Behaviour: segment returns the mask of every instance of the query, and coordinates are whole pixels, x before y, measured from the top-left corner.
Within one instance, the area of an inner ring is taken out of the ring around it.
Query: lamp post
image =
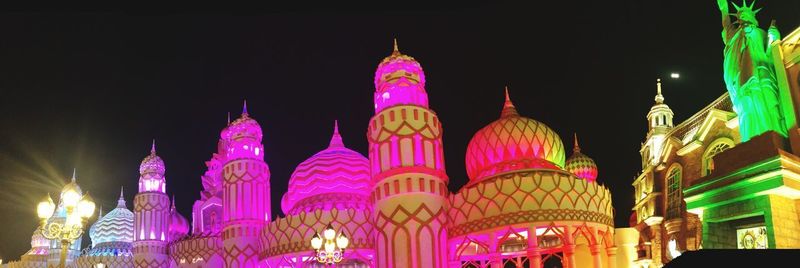
[[[61,201],[66,211],[66,218],[63,223],[50,220],[53,216],[56,206],[49,194],[46,198],[38,204],[37,213],[41,221],[40,224],[42,231],[42,235],[47,239],[60,241],[61,245],[61,249],[59,267],[64,268],[68,249],[76,239],[80,238],[83,233],[83,228],[86,224],[89,217],[93,215],[95,207],[95,203],[88,193],[81,195],[74,189],[67,189],[62,195]]]
[[[330,223],[323,232],[322,236],[317,232],[311,240],[311,246],[316,250],[316,258],[320,263],[329,264],[334,264],[342,261],[345,250],[349,244],[349,240],[342,230],[339,232],[338,236]]]

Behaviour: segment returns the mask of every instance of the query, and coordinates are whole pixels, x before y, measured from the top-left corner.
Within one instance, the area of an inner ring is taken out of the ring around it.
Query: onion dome
[[[222,131],[221,136],[223,139],[228,141],[233,140],[239,140],[245,138],[255,139],[259,141],[262,139],[262,130],[260,126],[257,121],[252,118],[250,118],[247,109],[246,101],[244,101],[243,110],[241,116],[232,122]]]
[[[62,189],[61,193],[62,195],[69,190],[73,190],[79,194],[82,194],[82,191],[80,187],[76,182],[76,169],[74,169],[73,172],[72,179],[71,177],[71,182],[64,186]]]
[[[153,140],[151,151],[150,155],[146,156],[142,161],[140,165],[140,169],[139,170],[140,174],[152,173],[163,174],[165,173],[165,165],[163,161],[156,153],[155,144],[155,140]]]
[[[587,180],[591,182],[596,181],[598,174],[598,169],[596,164],[593,159],[581,153],[576,133],[574,139],[574,145],[573,154],[566,160],[565,169],[576,176]]]
[[[118,200],[117,207],[112,210],[104,216],[99,216],[97,221],[90,227],[89,234],[93,247],[106,243],[132,243],[134,238],[134,213],[127,209],[123,193],[121,190],[120,195]]]
[[[370,181],[369,160],[361,154],[345,147],[338,131],[338,123],[337,121],[328,147],[312,156],[298,165],[289,179],[287,192],[282,198],[282,210],[287,214],[293,211],[311,209],[315,207],[315,203],[312,197],[327,194],[352,194],[365,197],[369,195]]]
[[[188,235],[189,231],[189,223],[187,219],[181,215],[176,209],[175,204],[175,199],[173,195],[172,205],[170,210],[169,223],[168,231],[170,240],[176,240]]]
[[[506,100],[501,114],[501,118],[491,123],[480,130],[473,136],[467,147],[466,162],[467,172],[472,184],[486,178],[501,173],[515,170],[537,168],[560,169],[564,166],[565,156],[564,147],[560,138],[554,131],[541,122],[519,115],[510,99],[506,88]]]
[[[428,107],[428,98],[425,88],[425,76],[421,65],[412,57],[400,53],[395,39],[393,52],[380,63],[375,74],[374,83],[376,90],[374,94],[374,100],[376,113],[388,107],[399,105],[415,105],[424,107]]]

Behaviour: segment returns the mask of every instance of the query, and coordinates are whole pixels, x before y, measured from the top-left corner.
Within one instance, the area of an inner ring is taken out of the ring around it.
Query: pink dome
[[[573,154],[566,160],[565,169],[566,170],[572,173],[576,176],[587,180],[591,182],[596,181],[598,174],[598,168],[594,160],[587,156],[581,153],[580,148],[578,144],[577,135],[575,135]]]
[[[156,154],[155,145],[155,140],[153,142],[151,150],[151,154],[145,157],[142,161],[140,165],[140,169],[139,170],[140,174],[152,173],[163,174],[165,173],[165,165],[162,159]]]
[[[366,198],[369,194],[370,179],[369,166],[369,161],[361,154],[345,147],[338,131],[338,125],[336,123],[329,147],[317,153],[298,165],[289,180],[287,193],[282,198],[282,210],[287,214],[296,211],[311,209],[318,205],[312,197],[327,194],[354,194]]]
[[[506,100],[501,114],[501,118],[491,123],[477,132],[468,144],[466,158],[467,173],[471,184],[500,173],[516,170],[534,168],[561,169],[564,165],[564,147],[560,138],[554,131],[541,122],[525,117],[520,116],[517,112],[506,91]]]
[[[374,82],[376,90],[374,94],[374,100],[376,113],[388,107],[399,105],[415,105],[424,107],[428,107],[428,98],[425,89],[425,76],[421,65],[412,57],[400,53],[395,40],[393,53],[382,61],[376,70]]]
[[[261,141],[263,135],[261,127],[257,121],[249,117],[247,110],[246,100],[243,106],[243,110],[241,116],[232,122],[222,131],[221,136],[224,140],[228,141],[235,140],[239,140],[245,138],[255,139]]]
[[[178,213],[175,206],[175,200],[173,196],[172,206],[170,210],[169,221],[169,225],[168,229],[169,239],[172,241],[176,240],[188,235],[189,231],[189,223],[187,219]]]

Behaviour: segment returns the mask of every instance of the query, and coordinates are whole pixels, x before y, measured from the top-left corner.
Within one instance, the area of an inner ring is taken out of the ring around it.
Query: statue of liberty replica
[[[749,6],[743,1],[742,6],[738,6],[734,3],[737,13],[729,14],[727,0],[717,0],[722,15],[724,51],[724,80],[736,113],[739,117],[739,130],[742,142],[746,142],[753,137],[768,131],[774,131],[787,138],[787,123],[783,112],[788,107],[782,107],[781,99],[770,49],[770,42],[781,39],[773,21],[767,32],[759,28],[756,13],[761,9],[753,10],[755,1]],[[735,16],[737,20],[731,23],[731,16]]]

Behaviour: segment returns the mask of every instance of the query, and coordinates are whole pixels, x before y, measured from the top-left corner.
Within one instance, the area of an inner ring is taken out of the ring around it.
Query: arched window
[[[666,182],[667,198],[667,219],[678,218],[681,216],[682,194],[682,189],[681,185],[682,177],[682,168],[677,164],[673,164],[673,166],[668,170]]]
[[[718,154],[734,146],[734,144],[732,140],[728,138],[719,138],[711,143],[706,151],[703,155],[702,163],[703,168],[701,176],[706,176],[710,174],[714,170],[714,166],[713,157]]]

